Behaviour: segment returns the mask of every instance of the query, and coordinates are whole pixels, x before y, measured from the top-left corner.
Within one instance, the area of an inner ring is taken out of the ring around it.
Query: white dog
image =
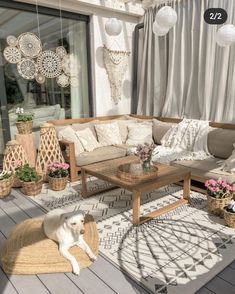
[[[78,246],[84,250],[92,261],[96,260],[96,257],[93,253],[90,248],[84,240],[83,235],[85,233],[84,224],[84,213],[76,209],[72,212],[67,212],[61,209],[57,209],[53,210],[46,214],[43,223],[44,232],[48,238],[53,240],[59,243],[59,250],[60,254],[70,261],[72,268],[74,274],[79,275],[80,271],[79,265],[75,257],[68,251],[70,247],[74,246]]]

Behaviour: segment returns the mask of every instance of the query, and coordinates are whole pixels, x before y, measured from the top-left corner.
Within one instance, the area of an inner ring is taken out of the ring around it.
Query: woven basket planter
[[[14,177],[12,187],[14,188],[18,188],[22,187],[22,182],[19,178],[14,175]]]
[[[29,196],[35,196],[41,193],[43,181],[41,178],[39,181],[35,182],[22,182],[22,189],[21,189],[23,193]]]
[[[227,225],[232,228],[235,228],[235,213],[227,212],[229,211],[224,210],[224,219]]]
[[[207,194],[207,197],[208,211],[211,213],[222,217],[224,213],[224,209],[223,208],[229,203],[232,197],[230,194],[228,197],[220,199],[212,197]]]
[[[68,177],[58,178],[48,176],[49,184],[49,188],[56,191],[60,191],[65,189],[68,181]]]
[[[21,122],[16,122],[16,124],[19,134],[28,134],[32,133],[33,122],[32,120],[30,121],[23,122],[19,121]]]
[[[11,190],[13,182],[13,175],[8,178],[0,181],[0,198],[3,198],[7,196],[11,193]]]

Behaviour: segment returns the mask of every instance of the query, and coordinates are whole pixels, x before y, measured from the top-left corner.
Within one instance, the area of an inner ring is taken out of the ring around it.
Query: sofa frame
[[[63,152],[67,147],[68,153],[67,155],[64,151],[63,153],[66,162],[68,162],[70,166],[70,177],[71,183],[80,179],[81,167],[77,166],[76,163],[74,143],[69,141],[64,140],[60,140],[59,142]],[[113,115],[109,116],[101,116],[93,117],[79,118],[67,119],[51,120],[47,122],[57,126],[64,126],[73,124],[78,123],[83,123],[90,122],[94,120],[98,120],[103,121],[115,119],[122,117],[124,115]],[[151,119],[155,118],[163,122],[167,122],[178,123],[182,121],[182,119],[176,118],[161,117],[153,116],[139,115],[129,114],[127,115],[134,118],[145,119]],[[235,124],[223,123],[213,122],[209,122],[210,126],[215,128],[230,129],[235,129]],[[203,176],[198,176],[194,175],[191,179],[194,181],[202,183],[206,180]],[[205,192],[205,190],[201,188],[197,188],[196,190],[201,192]]]

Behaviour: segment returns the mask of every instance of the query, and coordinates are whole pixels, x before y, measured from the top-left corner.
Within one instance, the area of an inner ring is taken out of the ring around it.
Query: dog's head
[[[77,210],[72,211],[74,212],[68,212],[61,215],[61,219],[64,225],[70,230],[75,233],[79,234],[83,234],[85,233],[84,222],[85,215],[83,211]]]

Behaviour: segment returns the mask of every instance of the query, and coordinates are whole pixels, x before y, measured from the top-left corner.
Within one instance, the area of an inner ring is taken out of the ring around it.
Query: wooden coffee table
[[[159,164],[157,166],[159,170],[158,175],[155,179],[140,183],[133,183],[125,181],[117,177],[117,170],[119,165],[134,162],[138,162],[138,158],[135,156],[127,156],[127,157],[110,160],[103,162],[98,163],[85,166],[81,168],[82,190],[82,194],[84,198],[88,197],[90,196],[115,187],[120,187],[133,192],[133,200],[132,204],[133,212],[133,224],[138,225],[143,223],[155,217],[159,216],[168,212],[188,202],[190,191],[190,179],[191,173],[187,170],[183,168],[179,167]],[[140,217],[140,213],[141,197],[142,193],[150,192],[163,186],[179,182],[179,181],[183,181],[183,198],[162,208],[156,210],[145,215]],[[91,175],[100,179],[108,182],[113,185],[105,189],[98,190],[90,192],[87,188],[87,175]]]

